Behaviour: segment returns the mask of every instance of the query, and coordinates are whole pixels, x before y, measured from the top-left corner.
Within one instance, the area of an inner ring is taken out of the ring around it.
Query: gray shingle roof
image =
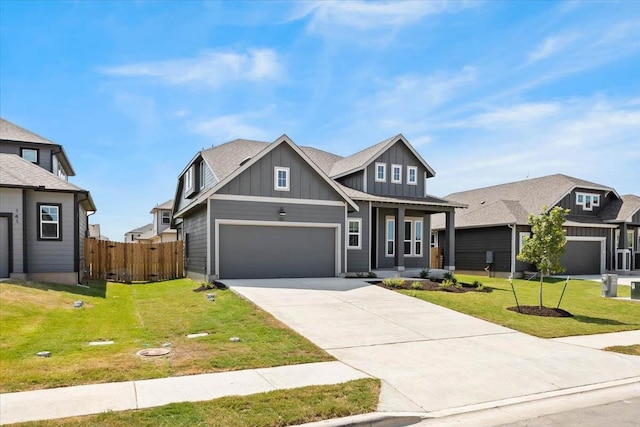
[[[640,210],[640,196],[629,194],[621,196],[621,198],[610,203],[601,211],[600,216],[605,222],[627,222],[634,214]]]
[[[150,212],[151,213],[152,213],[156,210],[171,210],[173,206],[173,199],[170,199],[166,201],[165,202],[155,206]]]
[[[49,190],[87,193],[89,198],[87,208],[89,210],[96,211],[95,206],[88,191],[81,188],[24,159],[17,155],[11,154],[0,153],[0,186],[4,187],[23,188],[35,188],[43,190]]]
[[[0,140],[7,141],[43,144],[56,146],[60,148],[60,160],[69,176],[75,176],[75,173],[62,146],[21,127],[0,117]]]
[[[301,146],[300,149],[326,174],[330,176],[331,169],[336,162],[340,161],[343,157],[313,147]]]
[[[607,191],[615,193],[614,189],[603,185],[561,174],[547,176],[455,193],[448,195],[445,199],[467,204],[469,209],[462,211],[456,211],[456,227],[475,227],[489,225],[512,224],[527,224],[528,214],[537,214],[541,212],[543,206],[551,207],[558,203],[562,198],[576,187],[580,188]],[[441,214],[433,217],[432,228],[444,228],[444,218]]]
[[[269,144],[265,142],[241,139],[237,139],[212,148],[201,151],[201,155],[215,175],[218,181],[221,181],[240,167],[242,162],[253,157],[268,146]]]
[[[387,139],[377,144],[360,151],[352,155],[335,162],[329,175],[332,176],[337,176],[347,172],[356,170],[363,167],[374,159],[391,141],[399,137],[399,135]]]

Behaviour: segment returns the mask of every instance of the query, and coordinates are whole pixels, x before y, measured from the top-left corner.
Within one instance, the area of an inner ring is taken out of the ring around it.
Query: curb
[[[331,419],[309,423],[299,425],[296,427],[402,427],[416,424],[426,419],[426,414],[385,413],[377,412],[371,413]]]

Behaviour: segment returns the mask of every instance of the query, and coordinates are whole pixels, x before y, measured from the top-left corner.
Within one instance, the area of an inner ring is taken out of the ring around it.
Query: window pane
[[[390,254],[394,254],[394,242],[392,241],[388,241],[387,244],[387,254],[392,255]]]
[[[415,239],[418,240],[422,240],[422,222],[420,221],[416,221],[415,224]]]
[[[577,199],[578,203],[583,203],[583,201],[584,199],[582,194],[578,195]]]
[[[405,221],[405,229],[404,236],[405,240],[410,240],[411,238],[411,221]]]
[[[406,255],[410,255],[411,253],[411,241],[405,241],[404,244],[404,254]]]
[[[41,238],[58,238],[58,225],[55,223],[42,223],[42,234]]]
[[[421,255],[422,253],[422,246],[420,241],[416,241],[415,244],[415,254],[417,255]]]
[[[34,149],[23,149],[22,152],[22,157],[26,160],[30,162],[37,163],[38,159],[38,151]]]
[[[358,233],[359,231],[359,224],[361,224],[357,221],[349,221],[349,232],[352,233]]]
[[[391,220],[390,220],[388,221],[387,222],[387,235],[388,239],[395,239],[395,221]]]
[[[349,235],[349,246],[354,247],[358,247],[359,245],[359,237],[356,233],[355,235]]]

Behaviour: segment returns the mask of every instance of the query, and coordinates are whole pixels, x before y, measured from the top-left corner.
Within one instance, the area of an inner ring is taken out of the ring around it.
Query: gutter
[[[516,228],[517,230],[516,224],[507,224],[507,225],[512,231],[511,253],[511,277],[514,277],[515,273],[516,257]]]

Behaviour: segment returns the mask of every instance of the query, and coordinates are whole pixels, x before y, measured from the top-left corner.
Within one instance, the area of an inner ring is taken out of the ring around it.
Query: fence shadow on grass
[[[9,279],[4,282],[7,283],[28,288],[37,289],[45,291],[62,291],[79,295],[106,298],[106,288],[107,282],[100,280],[90,280],[88,286],[82,285],[69,285],[50,283],[25,281],[17,279]]]

